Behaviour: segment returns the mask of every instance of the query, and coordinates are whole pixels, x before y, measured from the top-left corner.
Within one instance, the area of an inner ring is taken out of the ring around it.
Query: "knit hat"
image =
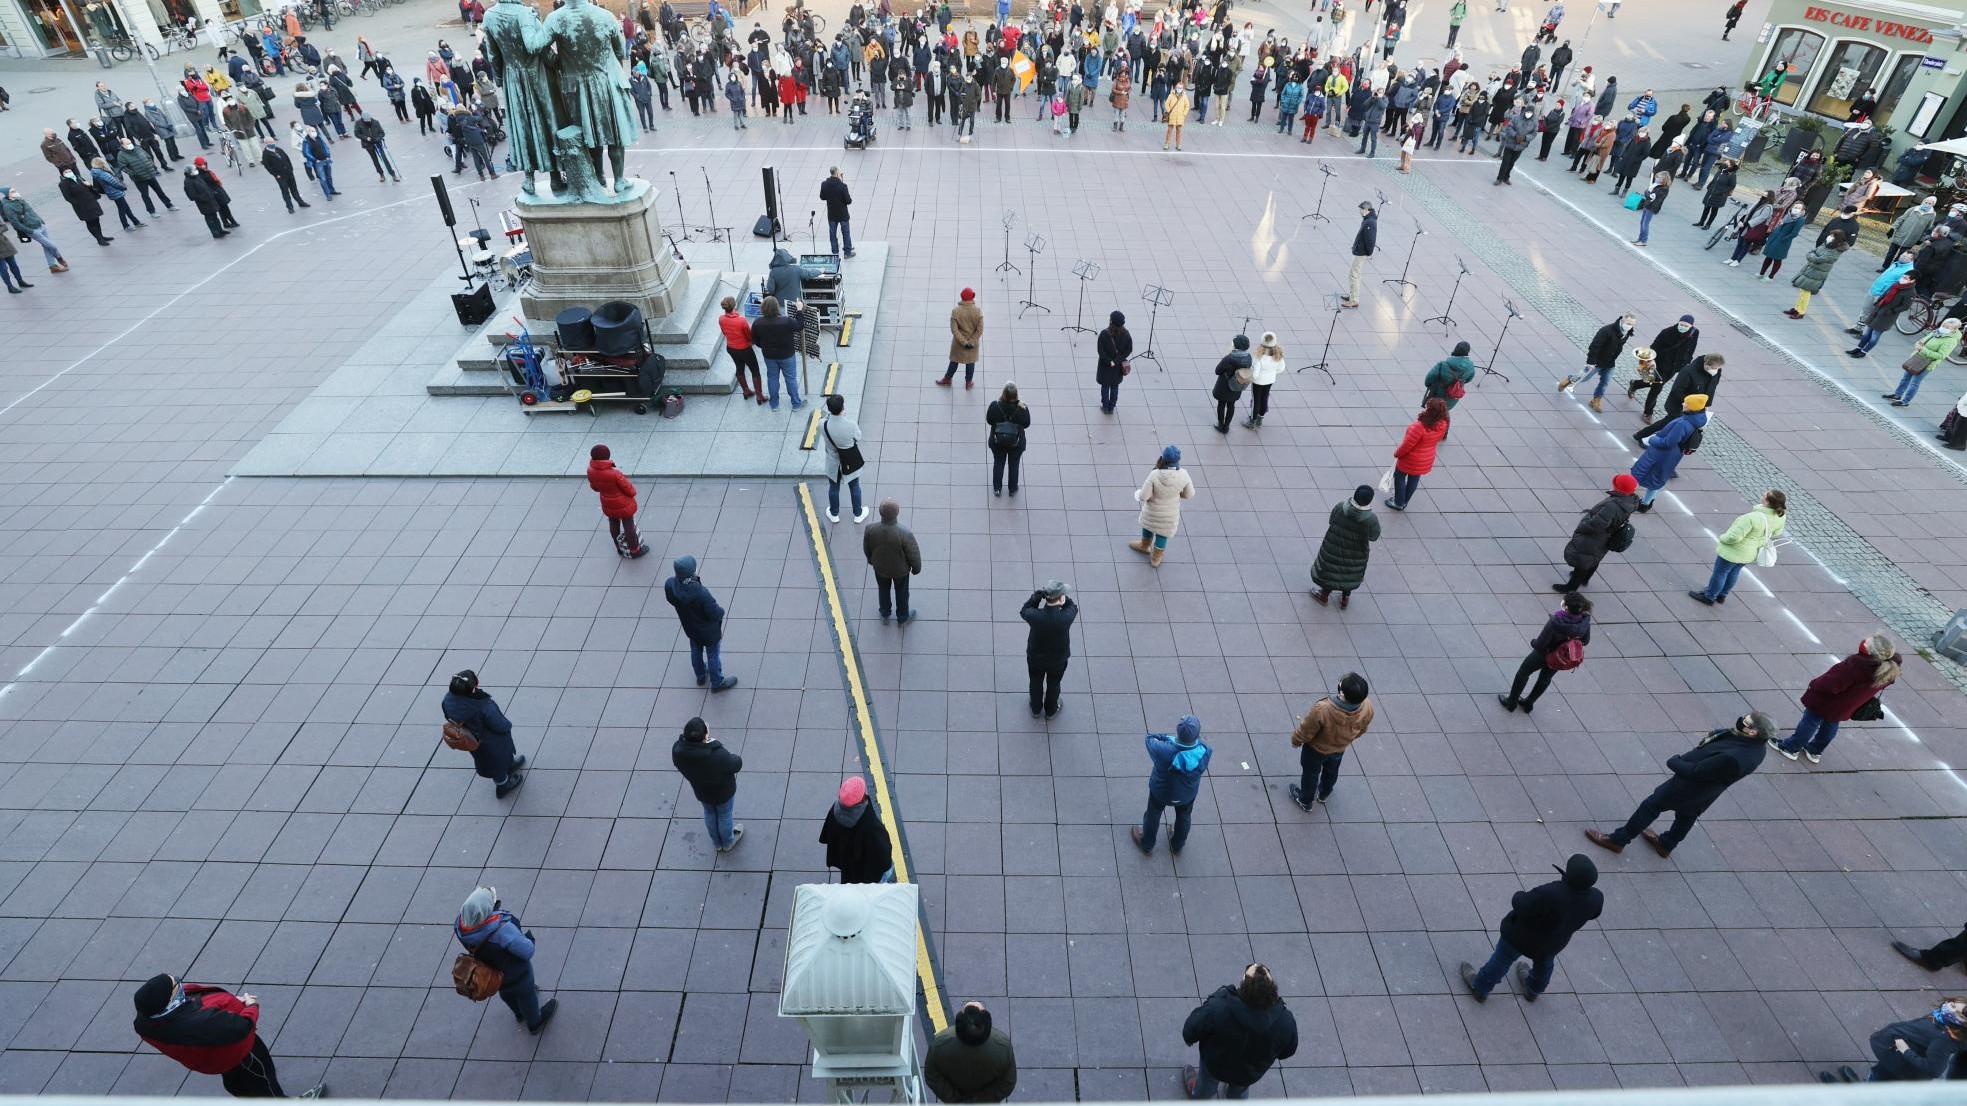
[[[1597,881],[1599,873],[1593,861],[1583,854],[1573,854],[1565,866],[1556,870],[1563,873],[1565,885],[1578,889],[1591,888]]]
[[[1611,483],[1612,490],[1617,494],[1624,495],[1636,494],[1638,487],[1638,481],[1629,473],[1620,473],[1615,476]]]
[[[1179,466],[1183,452],[1173,444],[1164,446],[1160,454],[1160,459],[1166,462],[1171,466]]]
[[[1693,394],[1685,397],[1683,404],[1683,411],[1700,413],[1705,410],[1709,402],[1709,396],[1702,394]]]
[[[1690,314],[1683,314],[1678,321],[1690,324],[1696,323],[1695,317]]]
[[[1232,345],[1235,350],[1243,351],[1249,349],[1249,339],[1247,335],[1239,334],[1233,338]]]
[[[611,453],[608,447],[603,444],[596,444],[590,451],[590,455],[591,459],[604,460],[611,458]]]
[[[1363,484],[1356,487],[1352,497],[1355,504],[1362,507],[1370,505],[1375,495],[1375,489],[1372,485]]]
[[[1111,311],[1109,317],[1110,325],[1120,326],[1125,324],[1125,318],[1124,313],[1118,310]]]
[[[1199,719],[1193,715],[1185,715],[1178,721],[1177,734],[1178,741],[1183,744],[1193,744],[1199,741],[1201,732]]]
[[[960,299],[964,301],[973,301],[976,295],[973,289],[966,287],[960,292]]]
[[[141,984],[134,994],[134,1003],[137,1014],[152,1018],[163,1011],[169,1004],[176,988],[174,980],[167,974],[158,974]]]
[[[673,562],[673,568],[678,579],[686,578],[696,575],[698,563],[695,557],[688,555],[684,555],[676,558]]]
[[[481,885],[468,896],[460,910],[459,921],[466,928],[472,928],[483,924],[494,912],[497,900],[495,888]]]
[[[863,778],[859,776],[851,776],[844,780],[838,792],[838,800],[844,807],[852,807],[857,805],[865,799],[867,792],[866,784]]]

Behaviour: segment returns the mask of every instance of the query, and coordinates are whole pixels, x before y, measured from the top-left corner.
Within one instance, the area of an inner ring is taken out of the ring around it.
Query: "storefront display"
[[[1839,125],[1864,114],[1882,128],[1902,130],[1917,118],[1923,141],[1958,134],[1967,121],[1962,112],[1962,87],[1967,70],[1958,10],[1892,0],[1857,0],[1833,4],[1812,0],[1775,0],[1742,76],[1745,85],[1761,81],[1779,68],[1785,69],[1772,97],[1782,107],[1819,116]],[[1906,136],[1893,133],[1894,146],[1904,146]]]

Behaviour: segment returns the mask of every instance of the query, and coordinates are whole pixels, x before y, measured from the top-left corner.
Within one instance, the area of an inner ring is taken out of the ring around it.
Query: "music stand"
[[[1425,324],[1440,321],[1444,323],[1444,330],[1456,323],[1451,314],[1452,307],[1461,281],[1470,271],[1458,256],[1457,261],[1459,271],[1451,291],[1451,295],[1442,315],[1428,318],[1421,321]]]
[[[1077,312],[1075,324],[1061,327],[1062,331],[1073,332],[1096,333],[1095,329],[1083,327],[1084,288],[1087,282],[1097,278],[1101,270],[1099,265],[1091,261],[1083,260],[1072,269],[1072,274],[1080,280]]]
[[[1028,293],[1026,299],[1020,302],[1021,309],[1018,316],[1020,319],[1026,311],[1034,308],[1049,314],[1049,308],[1035,302],[1035,259],[1046,248],[1046,240],[1035,233],[1028,236],[1024,243],[1029,255]]]
[[[1404,263],[1401,275],[1397,278],[1389,278],[1383,279],[1382,283],[1401,285],[1417,289],[1419,284],[1408,279],[1408,274],[1414,254],[1418,244],[1418,239],[1428,233],[1417,223],[1413,238],[1410,243],[1410,250]]]
[[[1329,383],[1336,384],[1336,379],[1330,368],[1329,355],[1338,320],[1344,309],[1344,297],[1342,293],[1333,292],[1324,295],[1326,306],[1332,315],[1320,360],[1313,364],[1300,367],[1293,372],[1300,372],[1315,369],[1326,373]]]
[[[1497,358],[1511,321],[1522,316],[1511,301],[1505,300],[1505,307],[1507,315],[1488,363],[1480,366],[1484,375],[1495,375],[1510,383],[1510,378],[1492,367]],[[1478,378],[1477,387],[1484,381]]]
[[[1232,313],[1237,315],[1242,319],[1239,334],[1247,336],[1248,324],[1258,314],[1255,306],[1247,301],[1240,301],[1231,307]]]
[[[1331,178],[1337,174],[1327,165],[1321,162],[1318,167],[1323,176],[1320,190],[1314,212],[1301,216],[1301,221],[1307,219],[1330,222],[1330,218],[1322,214],[1322,203]]]
[[[1017,215],[1009,209],[1002,213],[1001,220],[1004,230],[1004,260],[992,272],[1018,272],[1022,270],[1009,261],[1009,255],[1012,228],[1017,220]]]
[[[1153,341],[1159,306],[1171,305],[1173,301],[1173,293],[1164,287],[1153,285],[1144,285],[1141,298],[1151,306],[1150,325],[1147,348],[1132,355],[1134,360],[1151,360],[1156,362],[1157,371],[1162,371],[1158,363],[1158,357],[1153,351]]]

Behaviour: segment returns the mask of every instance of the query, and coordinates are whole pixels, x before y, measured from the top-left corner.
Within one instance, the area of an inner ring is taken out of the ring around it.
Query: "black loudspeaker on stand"
[[[776,247],[776,239],[782,232],[776,174],[774,166],[761,166],[761,173],[765,207],[765,212],[754,225],[753,232],[756,237],[773,239]]]
[[[467,285],[467,291],[453,294],[451,298],[460,325],[470,327],[482,325],[493,316],[495,307],[489,283],[479,283],[473,288],[476,278],[466,260],[455,234],[456,218],[441,174],[432,174],[431,179],[434,193],[443,220],[449,233],[461,267],[460,279]]]

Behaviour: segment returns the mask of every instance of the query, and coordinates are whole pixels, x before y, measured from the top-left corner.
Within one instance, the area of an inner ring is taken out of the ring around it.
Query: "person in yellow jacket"
[[[1327,129],[1337,133],[1343,125],[1344,105],[1351,88],[1351,82],[1342,69],[1335,67],[1327,78],[1324,89],[1328,105],[1326,117]]]
[[[1786,527],[1786,495],[1782,490],[1769,489],[1755,508],[1737,517],[1718,540],[1715,560],[1710,579],[1705,589],[1688,592],[1691,598],[1708,605],[1725,602],[1743,568],[1756,561],[1761,551],[1782,535]]]
[[[1191,103],[1188,93],[1181,83],[1176,83],[1164,101],[1163,110],[1166,126],[1163,149],[1168,150],[1171,140],[1176,150],[1181,150],[1181,134]]]

